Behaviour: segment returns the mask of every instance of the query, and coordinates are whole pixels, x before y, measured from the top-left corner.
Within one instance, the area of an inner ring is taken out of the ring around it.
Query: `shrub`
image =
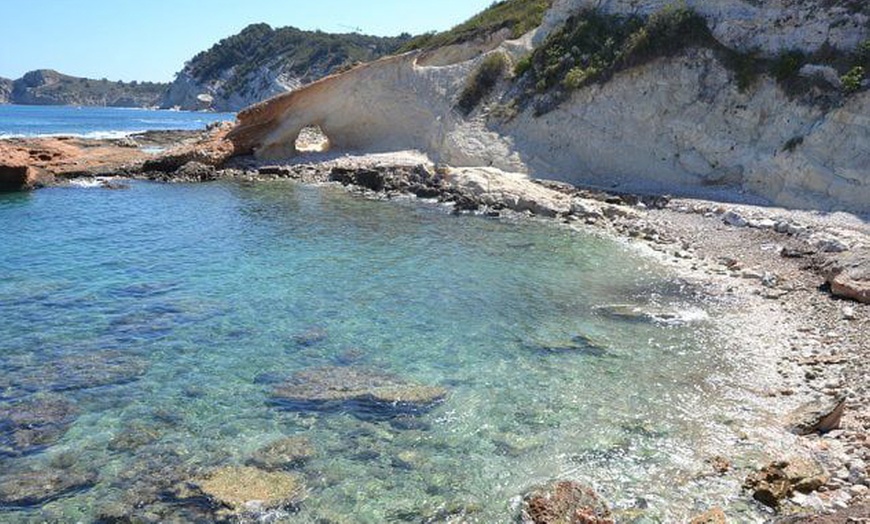
[[[503,53],[499,52],[495,52],[490,54],[484,58],[477,70],[468,79],[465,87],[460,95],[456,108],[466,116],[472,112],[486,96],[490,94],[498,82],[503,76],[508,64],[507,59]]]
[[[796,50],[782,52],[774,62],[771,69],[773,76],[781,83],[793,78],[799,71],[806,62],[803,52]]]
[[[843,91],[848,94],[858,91],[862,86],[862,82],[865,76],[865,69],[861,66],[855,66],[840,78],[843,84]]]

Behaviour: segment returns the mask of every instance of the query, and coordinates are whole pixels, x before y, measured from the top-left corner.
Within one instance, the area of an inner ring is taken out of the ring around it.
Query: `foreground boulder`
[[[863,303],[870,304],[870,253],[866,249],[847,253],[824,264],[823,271],[826,281],[829,285],[833,295]]]
[[[786,427],[793,433],[799,435],[809,435],[815,433],[826,433],[835,429],[839,428],[846,404],[846,396],[841,396],[818,399],[808,403],[798,408],[787,417]]]
[[[750,491],[754,499],[774,509],[778,508],[782,502],[792,497],[795,492],[808,493],[815,491],[828,482],[830,476],[821,465],[812,459],[796,458],[788,461],[772,462],[757,472],[748,476],[744,483],[744,488]]]
[[[535,488],[523,497],[520,519],[521,524],[614,524],[614,520],[609,509],[602,499],[591,489],[576,482],[570,481],[557,481],[550,484]]]
[[[327,366],[297,372],[286,382],[275,387],[271,395],[273,403],[286,409],[305,411],[347,411],[362,419],[388,419],[403,415],[423,413],[446,398],[447,390],[441,387],[416,384],[391,374],[371,369]]]

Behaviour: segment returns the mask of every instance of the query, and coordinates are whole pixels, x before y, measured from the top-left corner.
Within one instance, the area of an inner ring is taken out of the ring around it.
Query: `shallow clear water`
[[[227,464],[243,464],[257,449],[285,435],[306,435],[318,453],[302,470],[309,492],[293,519],[328,522],[442,521],[453,514],[468,522],[509,522],[515,498],[536,483],[567,477],[595,486],[627,522],[675,522],[714,504],[752,513],[735,502],[740,487],[706,474],[704,460],[738,441],[742,425],[753,422],[731,389],[737,378],[710,326],[703,322],[671,325],[607,318],[596,306],[649,301],[689,310],[700,306],[664,269],[617,243],[545,224],[455,216],[432,204],[368,201],[335,188],[306,187],[289,183],[181,185],[133,183],[128,191],[58,187],[27,194],[0,194],[0,378],[0,407],[31,398],[59,397],[74,402],[79,413],[67,432],[45,449],[0,455],[0,472],[45,469],[99,472],[95,486],[30,506],[0,509],[0,522],[90,520],[110,508],[184,520],[195,510],[171,499],[171,485],[197,471]],[[349,412],[293,412],[269,403],[270,379],[325,365],[380,369],[419,383],[447,387],[446,401],[411,421],[360,418]],[[79,367],[58,380],[56,363],[108,351],[136,357],[148,366],[143,373],[92,387]],[[566,344],[579,335],[600,342],[596,351],[546,351]],[[121,446],[130,435],[141,439]]]
[[[234,113],[213,113],[157,110],[134,108],[0,105],[0,138],[52,135],[69,135],[96,138],[117,138],[133,133],[154,130],[195,130],[204,129],[209,123],[236,119]]]

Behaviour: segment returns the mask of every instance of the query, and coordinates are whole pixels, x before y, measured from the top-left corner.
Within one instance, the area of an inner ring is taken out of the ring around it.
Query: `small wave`
[[[76,179],[69,180],[69,185],[73,187],[82,188],[98,188],[102,187],[105,179],[97,178],[80,178]]]
[[[0,133],[0,139],[37,138],[48,138],[69,137],[91,139],[120,139],[135,134],[147,132],[143,129],[141,130],[129,130],[123,131],[119,130],[80,132],[66,132],[44,133]]]

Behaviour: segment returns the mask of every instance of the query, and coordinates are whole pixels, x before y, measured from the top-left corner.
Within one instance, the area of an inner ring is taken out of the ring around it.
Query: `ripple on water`
[[[514,518],[511,500],[558,477],[596,486],[617,514],[662,521],[683,521],[699,506],[739,507],[739,487],[707,476],[707,458],[740,448],[741,428],[760,423],[727,390],[738,381],[693,289],[613,242],[530,222],[509,223],[450,215],[436,206],[366,201],[332,189],[285,184],[164,186],[133,182],[129,191],[106,193],[71,188],[42,190],[22,199],[0,195],[0,221],[21,225],[0,231],[0,456],[0,521],[85,521],[123,519],[193,521],[217,518],[219,472],[242,472],[267,484],[288,479],[258,472],[290,473],[306,487],[304,501],[279,499],[270,509],[303,521],[432,521],[505,522]],[[33,490],[40,481],[46,486],[43,496]]]

